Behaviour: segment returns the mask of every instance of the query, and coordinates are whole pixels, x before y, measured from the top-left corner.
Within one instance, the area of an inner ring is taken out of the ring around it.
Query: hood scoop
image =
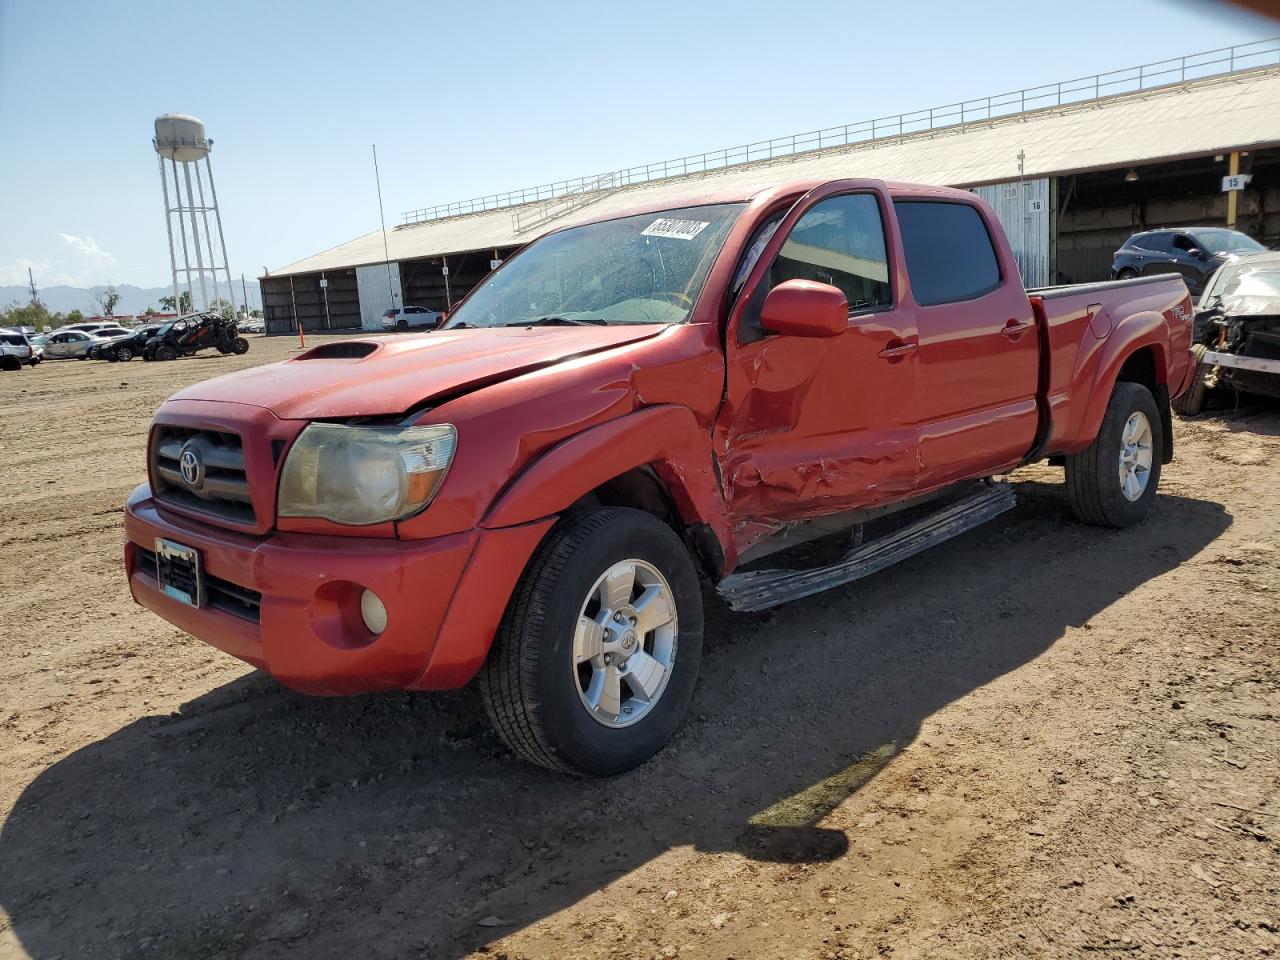
[[[347,340],[327,343],[315,347],[292,359],[291,362],[321,359],[343,359],[358,360],[368,356],[379,349],[379,345],[373,342],[354,340]]]

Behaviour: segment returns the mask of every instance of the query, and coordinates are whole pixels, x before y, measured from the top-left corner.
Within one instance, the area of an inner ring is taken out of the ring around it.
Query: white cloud
[[[7,264],[0,264],[0,285],[27,285],[29,269],[33,273],[38,287],[61,285],[84,287],[111,282],[115,257],[100,247],[93,238],[57,233],[68,249],[64,257],[52,257],[42,260],[20,258]]]
[[[59,233],[62,240],[69,246],[82,258],[97,266],[105,266],[115,262],[115,258],[104,250],[90,237],[82,237]]]

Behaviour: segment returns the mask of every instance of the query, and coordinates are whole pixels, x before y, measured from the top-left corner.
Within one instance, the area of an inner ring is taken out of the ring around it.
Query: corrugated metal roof
[[[1098,100],[1087,105],[1057,108],[855,146],[747,164],[709,173],[658,181],[610,192],[546,224],[517,233],[513,225],[513,207],[397,228],[386,234],[392,261],[505,247],[525,243],[543,231],[668,201],[673,206],[740,190],[743,196],[785,180],[860,177],[964,187],[1017,179],[1017,153],[1025,152],[1025,177],[1041,177],[1280,144],[1280,69],[1268,69]],[[271,277],[385,262],[382,234],[376,231],[276,270]]]

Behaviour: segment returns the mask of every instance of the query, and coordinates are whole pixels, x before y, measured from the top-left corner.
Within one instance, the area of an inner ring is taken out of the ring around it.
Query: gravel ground
[[[536,958],[1267,957],[1280,948],[1280,602],[1280,511],[1277,506],[1280,415],[1272,405],[1217,412],[1178,427],[1178,452],[1149,521],[1123,533],[1082,527],[1070,521],[1058,470],[1039,465],[1013,475],[1021,506],[976,532],[856,585],[752,617],[710,608],[706,657],[691,716],[673,745],[640,770],[607,782],[574,781],[514,761],[488,729],[473,692],[318,700],[294,694],[132,605],[121,571],[121,503],[143,473],[148,415],[179,385],[292,353],[296,341],[255,339],[247,357],[198,357],[167,364],[50,363],[0,380],[0,958],[193,958],[199,957]]]

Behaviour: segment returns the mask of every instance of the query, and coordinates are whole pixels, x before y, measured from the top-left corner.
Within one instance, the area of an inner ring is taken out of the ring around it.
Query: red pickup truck
[[[1170,402],[1188,383],[1192,308],[1182,280],[1167,276],[1028,291],[992,210],[966,191],[849,179],[725,192],[692,185],[681,199],[549,233],[524,248],[474,290],[439,331],[410,337],[331,340],[288,360],[203,382],[175,394],[156,413],[149,440],[149,480],[128,498],[126,568],[134,599],[184,630],[306,692],[322,694],[477,685],[499,734],[525,759],[588,776],[614,774],[646,760],[674,734],[693,693],[703,633],[703,582],[715,585],[733,609],[757,610],[858,579],[1011,508],[1012,491],[993,477],[1042,458],[1065,466],[1067,499],[1082,522],[1123,528],[1146,516],[1172,449]]]

